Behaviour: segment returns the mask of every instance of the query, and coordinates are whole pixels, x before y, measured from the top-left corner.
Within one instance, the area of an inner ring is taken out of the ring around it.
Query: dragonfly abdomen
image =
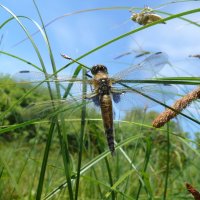
[[[113,128],[108,128],[110,129],[106,129],[105,132],[106,135],[109,148],[109,150],[110,150],[112,155],[114,155],[115,149],[114,143]]]
[[[112,103],[111,96],[109,95],[100,95],[99,99],[101,110],[102,116],[105,132],[107,138],[107,142],[110,150],[113,156],[115,150],[114,143],[113,125],[113,114]]]

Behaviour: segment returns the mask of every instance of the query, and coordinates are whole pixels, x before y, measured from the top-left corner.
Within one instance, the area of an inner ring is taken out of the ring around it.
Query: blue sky
[[[75,58],[100,45],[122,34],[140,26],[130,20],[130,13],[124,9],[115,9],[107,11],[98,11],[83,13],[66,17],[51,24],[47,29],[58,69],[67,62],[60,57],[60,53],[65,53]],[[114,67],[118,64],[114,62],[113,58],[122,53],[133,49],[138,50],[142,49],[152,51],[164,51],[168,53],[171,61],[184,62],[189,54],[197,53],[200,51],[199,28],[178,19],[169,22],[165,25],[158,25],[142,31],[118,41],[95,53],[90,55],[81,61],[90,66],[100,63],[110,66],[111,72],[120,71]],[[169,1],[159,1],[159,4],[154,1],[137,1],[137,3],[127,0],[109,1],[105,0],[81,1],[65,1],[59,0],[57,1],[36,1],[41,12],[45,24],[49,22],[57,17],[80,10],[105,7],[143,7],[147,5],[154,8]],[[13,22],[1,30],[0,34],[4,36],[1,49],[27,59],[39,64],[37,57],[29,41],[27,41],[15,47],[12,46],[23,39],[25,35],[17,23]],[[40,24],[39,18],[31,0],[20,0],[15,3],[12,1],[4,0],[0,2],[18,15],[22,15],[27,16]],[[173,13],[177,13],[196,8],[200,6],[200,2],[187,2],[183,3],[171,4],[160,8],[160,11]],[[13,66],[13,59],[10,59],[6,56],[1,56],[0,61],[4,66],[1,72],[6,73],[11,73],[29,67],[20,62],[15,62],[15,66]],[[47,66],[50,65],[48,53],[43,40],[39,34],[33,38],[41,51]],[[29,20],[21,20],[31,33],[37,29]],[[197,13],[192,15],[186,17],[198,22],[200,14]],[[1,8],[1,20],[7,19],[10,16]],[[127,62],[132,62],[135,60],[129,56],[124,59]],[[188,58],[186,62],[195,62]]]
[[[172,67],[165,67],[162,72],[165,76],[172,76],[176,75],[183,76],[188,74],[198,76],[200,75],[200,62],[196,59],[188,58],[188,55],[200,53],[200,28],[179,19],[168,21],[166,25],[160,24],[144,30],[111,44],[81,60],[85,64],[89,66],[99,63],[108,66],[110,74],[117,72],[131,64],[139,62],[132,56],[128,56],[116,61],[114,58],[122,53],[133,50],[163,51],[167,53],[172,64]],[[55,58],[56,64],[58,69],[67,64],[67,61],[60,57],[60,53],[64,53],[74,58],[76,58],[98,46],[120,35],[139,27],[140,26],[130,20],[130,12],[126,9],[102,10],[82,13],[68,16],[56,21],[47,27],[48,34]],[[141,1],[119,0],[115,1],[101,0],[90,0],[84,1],[78,0],[72,1],[68,0],[44,1],[36,1],[41,13],[45,24],[58,17],[63,15],[81,10],[106,7],[138,7],[143,8],[146,4],[150,7],[155,8],[170,1],[153,1],[145,0]],[[19,45],[13,46],[26,37],[24,33],[17,23],[13,21],[0,30],[0,36],[4,35],[0,50],[16,55],[36,64],[40,66],[39,61],[29,41],[25,41]],[[41,24],[32,0],[20,0],[16,1],[6,0],[2,0],[0,3],[8,8],[17,15],[22,15],[30,18]],[[33,68],[21,62],[8,57],[4,55],[0,55],[0,73],[7,73],[12,74],[25,69],[34,70]],[[200,7],[200,1],[190,1],[182,3],[170,4],[158,9],[161,11],[172,13],[177,13]],[[37,34],[34,39],[39,48],[49,73],[52,71],[47,49],[41,35]],[[38,29],[28,20],[22,19],[23,23],[31,33]],[[8,19],[10,15],[5,10],[0,8],[1,23]],[[200,17],[200,13],[196,13],[184,17],[199,22]],[[73,66],[66,70],[61,73],[71,74],[74,70]]]

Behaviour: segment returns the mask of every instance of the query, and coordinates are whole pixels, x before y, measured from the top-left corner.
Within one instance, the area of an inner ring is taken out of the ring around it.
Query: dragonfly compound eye
[[[95,75],[100,72],[105,73],[107,74],[108,72],[107,71],[107,67],[103,65],[98,64],[98,65],[93,66],[91,70],[91,72],[94,76]]]

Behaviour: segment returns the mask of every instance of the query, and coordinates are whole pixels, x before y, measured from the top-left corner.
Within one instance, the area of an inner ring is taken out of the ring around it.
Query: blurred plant
[[[36,90],[21,101],[21,103],[13,108],[0,122],[3,129],[4,128],[14,125],[15,124],[22,123],[24,120],[24,112],[29,105],[34,102],[48,100],[49,95],[46,88],[41,88]],[[20,86],[8,76],[1,76],[0,79],[1,89],[0,114],[4,112],[14,103],[18,101],[18,99],[32,87],[31,84],[27,84],[22,87]],[[40,139],[45,139],[44,134],[44,129],[48,127],[44,124],[39,124],[39,126],[37,126],[33,124],[32,124],[25,127],[11,131],[5,133],[1,135],[4,139],[8,140],[13,140],[21,137],[25,137],[27,139],[25,140],[30,140],[36,136],[40,135]]]
[[[186,187],[188,191],[192,194],[195,200],[200,200],[200,194],[191,184],[187,183],[186,182]]]

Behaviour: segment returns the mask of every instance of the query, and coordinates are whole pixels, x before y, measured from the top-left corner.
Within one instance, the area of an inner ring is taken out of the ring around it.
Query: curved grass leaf
[[[109,150],[106,151],[99,155],[94,158],[81,168],[81,172],[80,173],[81,175],[88,171],[88,170],[92,169],[93,166],[97,164],[108,155],[110,154]],[[52,191],[52,192],[45,196],[43,199],[46,200],[51,198],[59,192],[68,185],[67,184],[65,181],[64,183],[63,183]],[[116,150],[121,147],[139,138],[142,138],[141,134],[137,134],[139,135],[135,135],[128,138],[120,143],[116,146]],[[76,175],[75,174],[72,178],[73,181],[76,177]],[[137,174],[138,176],[138,173]]]
[[[0,51],[0,54],[3,54],[11,57],[19,60],[27,64],[32,66],[36,69],[40,71],[42,71],[38,66],[24,59],[12,54],[2,51]]]

